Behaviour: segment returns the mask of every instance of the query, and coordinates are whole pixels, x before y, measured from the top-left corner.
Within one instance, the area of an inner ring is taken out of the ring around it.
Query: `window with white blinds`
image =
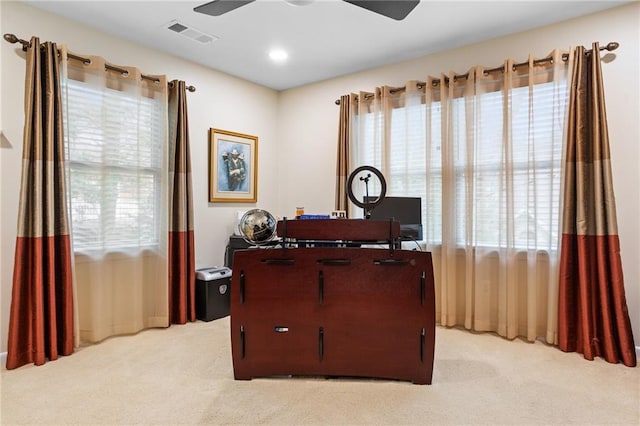
[[[463,135],[456,135],[456,145],[461,154],[456,157],[456,192],[461,195],[465,190],[464,165],[472,162],[473,188],[471,201],[461,197],[456,210],[458,242],[463,242],[467,223],[463,218],[473,210],[473,239],[470,243],[476,246],[504,246],[526,248],[548,248],[556,246],[558,235],[560,174],[564,109],[559,109],[554,99],[557,88],[552,82],[528,87],[515,88],[510,91],[510,98],[505,101],[503,92],[492,92],[481,95],[479,99],[482,114],[477,123],[474,154],[467,153]],[[462,121],[459,117],[464,116],[463,100],[455,99],[454,121]],[[510,105],[510,122],[505,124],[503,118],[505,105]],[[505,131],[511,132],[508,138]]]
[[[99,90],[79,81],[68,79],[66,83],[66,97],[67,113],[65,120],[69,166],[69,189],[74,251],[90,251],[95,249],[115,251],[157,246],[160,236],[162,174],[164,117],[159,101],[108,88]]]
[[[505,100],[502,92],[484,93],[473,99],[481,113],[474,116],[473,130],[467,124],[469,99],[457,98],[451,100],[452,131],[449,138],[450,161],[443,161],[442,132],[442,105],[438,102],[391,109],[391,127],[387,160],[380,159],[380,141],[375,141],[376,127],[381,121],[376,113],[370,113],[356,121],[361,128],[357,152],[357,162],[383,168],[388,188],[387,195],[422,197],[423,237],[428,244],[440,245],[443,237],[443,173],[455,181],[447,187],[455,189],[455,197],[448,197],[449,202],[455,204],[455,239],[458,244],[491,247],[551,248],[556,246],[558,235],[561,145],[564,116],[564,102],[557,101],[558,86],[552,82],[528,87],[513,88],[510,93],[510,99]],[[510,106],[510,124],[503,121],[505,104]],[[505,131],[510,132],[510,137],[505,137]]]

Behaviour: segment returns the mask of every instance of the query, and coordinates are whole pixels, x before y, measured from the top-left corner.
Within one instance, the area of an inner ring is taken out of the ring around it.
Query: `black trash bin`
[[[234,252],[238,250],[242,250],[250,248],[251,244],[242,237],[241,236],[231,235],[227,244],[225,252],[225,262],[224,264],[226,267],[233,268],[233,260]]]
[[[210,267],[206,268],[201,268],[196,270],[196,318],[203,321],[210,321],[228,316],[230,313],[230,298],[232,270],[226,267]]]

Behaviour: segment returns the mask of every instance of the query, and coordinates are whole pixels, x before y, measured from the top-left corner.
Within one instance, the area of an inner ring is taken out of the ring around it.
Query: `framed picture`
[[[210,133],[209,156],[209,202],[240,202],[255,203],[257,199],[257,149],[258,137],[234,132],[211,128]]]

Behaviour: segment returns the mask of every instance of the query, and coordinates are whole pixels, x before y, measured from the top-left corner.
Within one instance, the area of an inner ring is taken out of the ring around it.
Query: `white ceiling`
[[[111,34],[161,50],[223,72],[278,90],[282,90],[374,67],[411,59],[435,52],[521,31],[614,7],[630,1],[583,1],[575,0],[553,1],[444,1],[423,0],[403,21],[396,21],[339,0],[317,0],[308,6],[293,6],[282,0],[259,0],[218,17],[195,13],[193,8],[207,1],[168,1],[164,0],[122,1],[79,0],[71,1],[45,0],[38,1],[26,0],[31,5],[66,17]],[[212,43],[202,44],[167,29],[167,24],[175,20],[198,31],[220,38]],[[268,58],[268,51],[273,48],[284,48],[290,56],[285,63],[275,63]]]

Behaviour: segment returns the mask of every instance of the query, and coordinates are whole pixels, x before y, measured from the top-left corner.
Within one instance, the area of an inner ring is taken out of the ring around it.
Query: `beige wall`
[[[620,42],[620,48],[614,52],[616,58],[603,65],[614,178],[626,292],[636,345],[640,346],[640,193],[640,86],[638,81],[640,58],[640,3],[633,3],[596,14],[533,30],[423,57],[418,59],[362,72],[283,92],[280,96],[279,125],[280,153],[286,165],[279,170],[281,186],[279,196],[280,210],[292,210],[295,205],[303,205],[313,212],[327,212],[333,208],[334,180],[338,114],[340,108],[333,103],[342,95],[353,91],[370,90],[379,85],[402,86],[407,80],[416,79],[424,81],[428,76],[451,70],[461,73],[478,64],[493,67],[502,64],[507,56],[519,61],[526,60],[529,52],[542,58],[555,48],[565,49],[580,44],[588,46],[595,40],[605,44],[611,41]]]
[[[189,94],[189,107],[194,183],[197,266],[222,265],[225,243],[233,228],[236,211],[253,206],[244,204],[216,205],[207,203],[207,130],[212,127],[259,135],[259,206],[279,216],[292,216],[296,205],[304,205],[308,212],[325,213],[333,209],[338,108],[333,102],[343,93],[369,89],[382,84],[401,85],[408,79],[422,79],[449,70],[464,72],[476,63],[496,67],[508,56],[522,61],[530,51],[541,57],[553,49],[579,44],[589,45],[593,41],[617,41],[621,43],[614,60],[604,65],[616,195],[627,296],[636,342],[640,345],[640,205],[638,189],[640,183],[639,74],[639,21],[640,4],[636,3],[563,23],[454,50],[442,52],[411,61],[380,68],[278,93],[206,68],[115,38],[19,3],[0,2],[3,33],[12,32],[25,39],[33,35],[67,44],[74,52],[100,54],[115,64],[132,64],[149,73],[165,73],[171,78],[180,78],[197,87],[197,92]],[[0,352],[6,351],[7,333],[19,184],[22,136],[24,60],[16,46],[1,42],[0,78],[1,98],[0,113],[6,137],[0,146]]]

